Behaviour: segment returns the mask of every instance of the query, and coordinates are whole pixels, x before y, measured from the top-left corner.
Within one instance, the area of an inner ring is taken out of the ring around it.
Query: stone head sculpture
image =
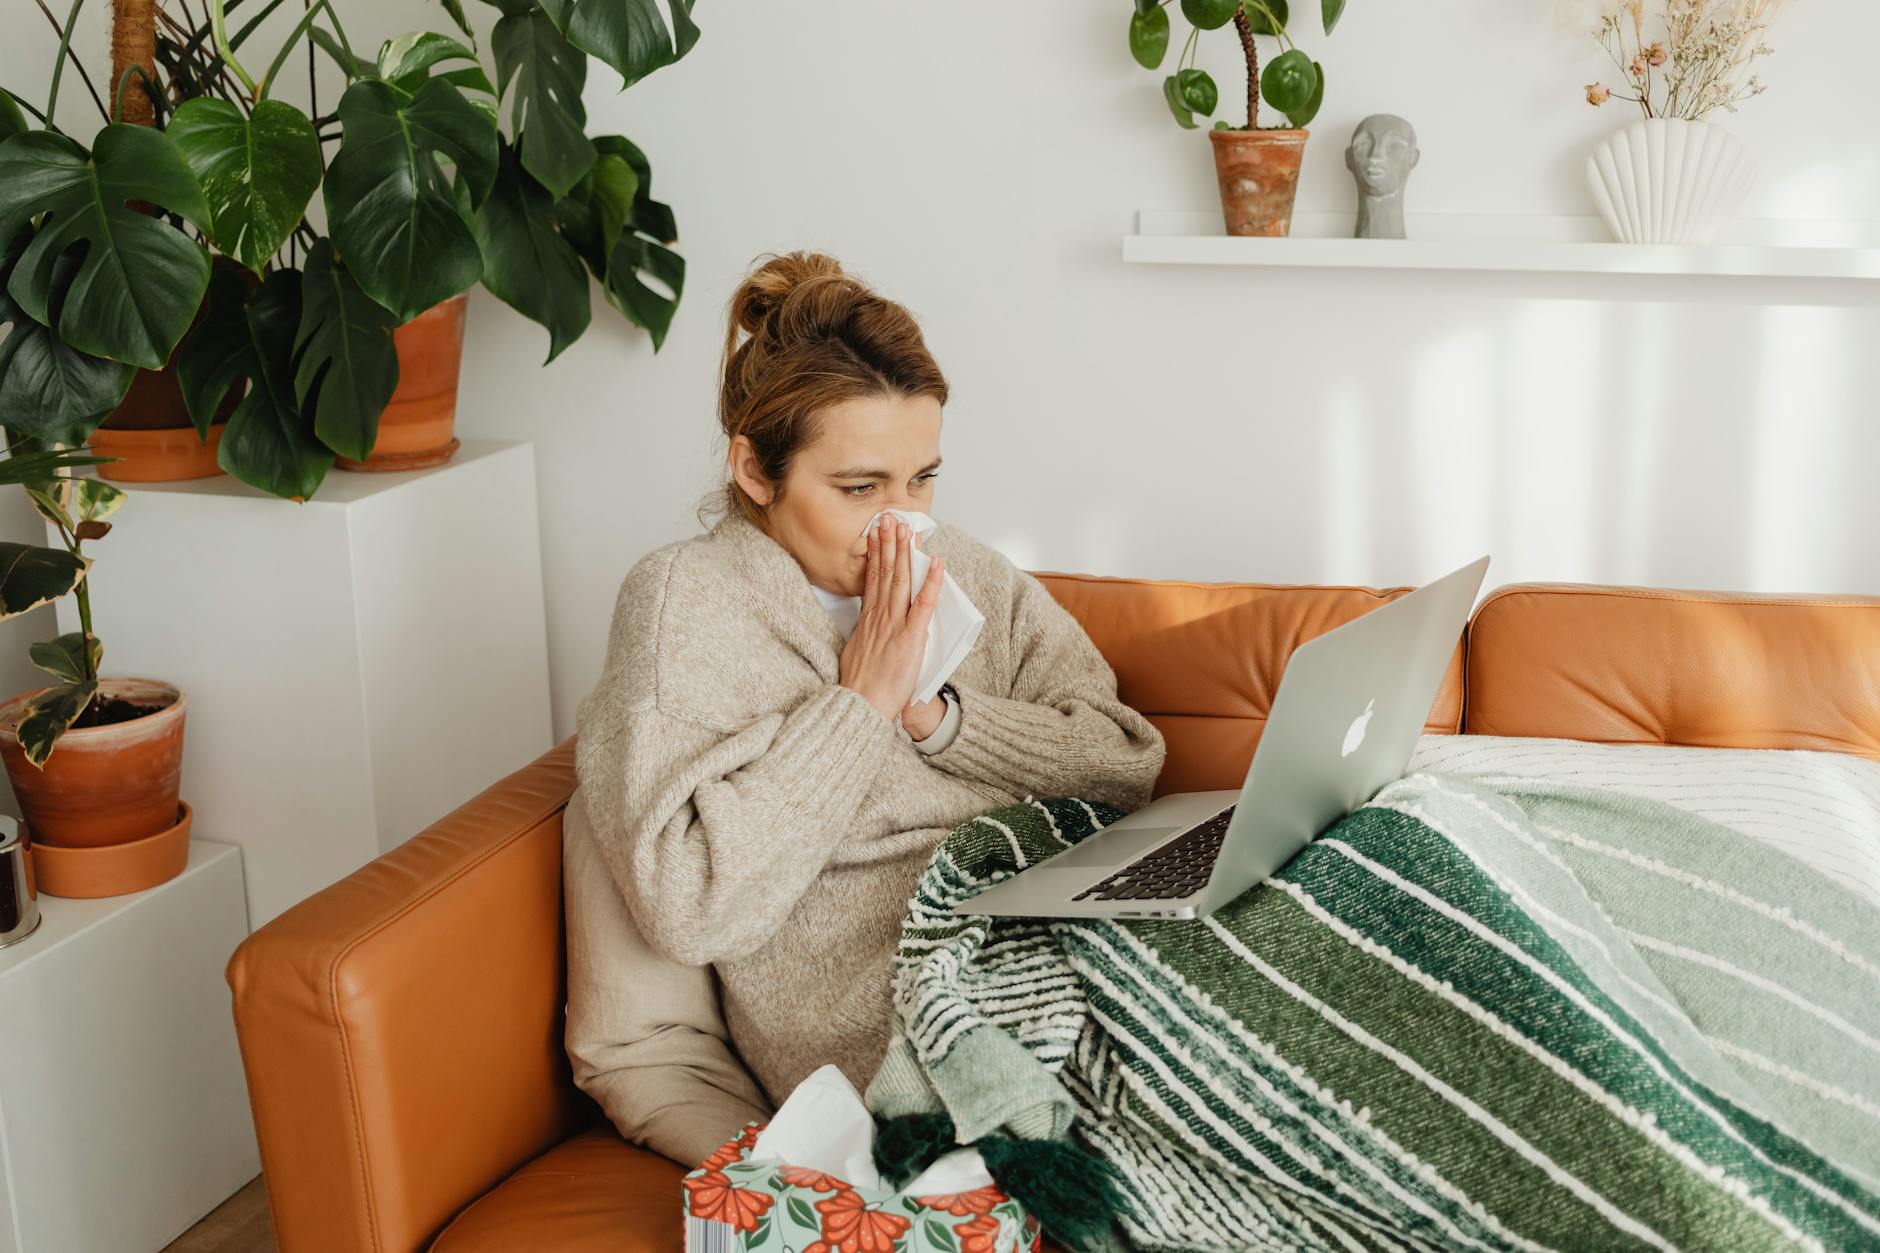
[[[1404,239],[1403,194],[1409,175],[1420,159],[1414,128],[1404,119],[1395,115],[1377,114],[1365,118],[1356,129],[1346,152],[1346,163],[1358,185],[1360,199],[1356,238]]]

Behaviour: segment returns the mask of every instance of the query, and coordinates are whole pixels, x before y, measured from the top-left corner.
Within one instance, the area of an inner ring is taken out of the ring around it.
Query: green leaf
[[[29,661],[64,683],[80,683],[86,680],[86,652],[90,654],[90,675],[98,675],[102,657],[102,643],[94,637],[88,639],[83,631],[66,633],[48,641],[35,642],[29,646]]]
[[[122,504],[126,494],[120,489],[109,483],[93,478],[73,478],[65,480],[74,485],[75,510],[78,521],[101,521],[112,515]]]
[[[1322,6],[1322,20],[1324,33],[1330,35],[1342,16],[1346,5],[1346,0],[1321,0]]]
[[[0,89],[0,143],[13,135],[29,130],[30,126],[23,112],[12,97],[4,89]]]
[[[554,213],[564,235],[601,283],[607,300],[651,335],[656,350],[661,346],[682,293],[685,268],[684,258],[664,246],[677,239],[677,230],[670,207],[650,197],[651,171],[643,152],[622,136],[604,135],[593,138],[601,154],[595,165],[601,168],[610,156],[621,159],[635,178],[632,203],[625,217],[625,228],[611,247],[603,247],[606,219],[615,209],[608,201],[619,189],[605,190],[592,178],[584,179],[569,196],[556,203]],[[669,288],[670,295],[647,284],[647,276]]]
[[[483,283],[494,295],[550,332],[549,361],[584,332],[592,318],[587,273],[573,246],[560,235],[551,216],[553,198],[522,167],[513,149],[504,146],[496,187],[477,212],[473,223],[483,258]]]
[[[441,5],[453,22],[464,35],[474,41],[474,34],[462,4],[461,0],[440,0]]]
[[[591,172],[592,198],[599,221],[600,249],[603,255],[612,251],[626,225],[639,191],[639,178],[627,160],[617,153],[604,153],[598,156]]]
[[[8,430],[59,444],[81,445],[88,441],[105,416],[122,401],[137,370],[134,366],[78,351],[20,308],[7,289],[17,262],[34,237],[30,229],[21,229],[0,255],[0,326],[10,327],[0,345],[0,413]],[[61,259],[53,274],[54,289],[62,290],[78,267],[78,259],[69,255]]]
[[[1176,75],[1168,75],[1163,82],[1163,93],[1168,106],[1176,121],[1185,129],[1194,129],[1197,125],[1188,106],[1182,97],[1178,80]]]
[[[376,441],[379,420],[400,378],[392,315],[367,296],[335,254],[330,240],[320,239],[308,254],[302,281],[302,312],[295,343],[295,394],[302,412],[312,412],[317,439],[342,456],[362,462],[369,456]]]
[[[55,329],[66,344],[79,351],[153,369],[161,368],[193,319],[208,279],[208,259],[202,248],[162,218],[130,207],[132,201],[148,202],[206,228],[211,218],[199,185],[169,136],[145,126],[112,123],[99,132],[92,156],[62,134],[33,130],[0,143],[0,239],[12,239],[34,216],[43,215],[39,229],[19,259],[7,286],[12,297],[31,318]],[[69,281],[55,287],[61,256],[75,247],[84,253]]]
[[[301,219],[322,177],[321,149],[313,124],[298,108],[277,99],[262,100],[248,117],[227,100],[201,96],[179,104],[167,130],[203,188],[212,220],[211,235],[220,250],[258,273],[278,250]]]
[[[1289,120],[1295,129],[1305,129],[1317,115],[1323,103],[1325,88],[1324,74],[1321,64],[1313,62],[1315,81],[1312,93],[1305,106],[1288,114]]]
[[[1195,26],[1201,29],[1216,29],[1231,21],[1240,7],[1241,0],[1181,0],[1181,6],[1184,16]]]
[[[1158,5],[1153,5],[1145,11],[1139,8],[1132,15],[1129,28],[1129,47],[1134,59],[1145,68],[1154,69],[1158,67],[1166,54],[1170,39],[1170,22],[1165,9]]]
[[[177,376],[193,421],[202,429],[238,380],[247,379],[247,390],[228,417],[218,455],[220,468],[252,486],[289,499],[311,497],[333,461],[333,452],[316,439],[311,419],[297,404],[293,357],[301,316],[301,274],[296,270],[273,271],[250,296],[239,276],[219,270],[212,283],[208,307],[177,355]]]
[[[1317,76],[1312,60],[1302,51],[1295,48],[1283,53],[1268,64],[1260,75],[1262,97],[1274,108],[1289,115],[1302,110],[1310,103],[1317,81]]]
[[[453,60],[476,61],[475,53],[459,41],[438,33],[426,31],[414,31],[390,39],[381,45],[376,66],[379,76],[408,92],[414,92],[429,75],[430,68],[439,62]]]
[[[815,1230],[818,1226],[816,1216],[810,1205],[799,1196],[792,1194],[787,1197],[786,1206],[791,1217],[799,1225]]]
[[[1191,68],[1180,71],[1176,76],[1178,90],[1184,104],[1193,111],[1205,115],[1211,115],[1218,102],[1218,90],[1212,78],[1202,70]]]
[[[473,207],[487,195],[497,170],[497,132],[493,116],[470,103],[453,84],[432,78],[406,101],[385,82],[363,79],[348,88],[337,107],[345,134],[325,180],[324,192],[332,241],[362,288],[404,322],[473,285],[481,274],[481,260],[476,241],[437,157],[451,161]]]
[[[26,757],[35,767],[43,767],[58,740],[90,703],[97,690],[97,680],[54,686],[32,702],[26,717],[19,724],[16,734]]]
[[[1249,28],[1255,35],[1277,35],[1284,29],[1289,19],[1288,0],[1246,0],[1246,13],[1249,23]]]
[[[478,66],[470,66],[440,73],[434,76],[439,80],[451,83],[463,90],[492,96],[496,96],[496,89],[482,69]],[[486,102],[472,101],[473,104],[481,105]]]
[[[512,83],[511,132],[518,136],[522,166],[555,198],[564,197],[595,161],[596,149],[585,133],[586,116],[582,98],[587,56],[575,48],[538,7],[521,12],[511,13],[498,20],[491,37],[500,91],[509,93]]]
[[[66,550],[0,541],[0,619],[10,618],[69,594],[83,578],[90,563],[89,559],[76,556]]]
[[[16,441],[12,455],[0,460],[0,485],[39,484],[59,475],[61,471],[107,462],[112,459],[87,455],[81,451],[46,450],[29,447],[33,441]]]
[[[671,23],[661,17],[659,0],[540,0],[540,7],[576,48],[599,57],[623,76],[623,87],[632,85],[653,72],[682,58],[696,43],[700,32],[690,17],[694,0],[663,0]]]
[[[930,1218],[923,1220],[923,1233],[932,1246],[950,1253],[958,1247],[956,1239],[946,1227],[936,1220]]]

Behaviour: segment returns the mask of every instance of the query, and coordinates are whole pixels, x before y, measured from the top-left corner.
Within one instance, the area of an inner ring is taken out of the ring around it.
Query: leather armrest
[[[286,1253],[420,1249],[457,1213],[526,1161],[563,1138],[592,1112],[571,1083],[563,1042],[562,811],[575,786],[571,739],[391,852],[272,920],[237,948],[227,972],[279,1247]]]

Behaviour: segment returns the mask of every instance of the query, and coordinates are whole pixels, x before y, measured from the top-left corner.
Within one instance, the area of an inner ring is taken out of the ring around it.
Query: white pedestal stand
[[[108,536],[90,546],[94,628],[103,642],[105,674],[159,677],[184,689],[188,705],[182,796],[194,807],[196,834],[242,847],[250,924],[255,927],[401,842],[552,746],[545,629],[532,447],[522,443],[466,441],[452,462],[436,469],[392,474],[331,472],[312,502],[297,504],[261,494],[226,476],[186,483],[133,484]],[[79,628],[70,598],[59,605],[60,631]]]
[[[68,900],[39,895],[43,921],[31,936],[0,951],[0,1253],[75,1253],[88,1250],[155,1253],[260,1172],[224,972],[229,954],[248,932],[240,850],[226,844],[192,841],[188,866],[177,878],[144,892],[98,900]]]

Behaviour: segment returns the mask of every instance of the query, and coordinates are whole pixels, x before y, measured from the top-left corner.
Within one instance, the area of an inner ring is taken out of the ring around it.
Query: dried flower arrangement
[[[1697,120],[1718,109],[1734,112],[1738,102],[1763,93],[1766,87],[1752,70],[1755,60],[1772,52],[1763,39],[1790,0],[1660,0],[1655,15],[1663,37],[1647,41],[1646,0],[1610,0],[1593,34],[1620,69],[1631,94],[1599,82],[1586,85],[1586,100],[1596,107],[1616,98],[1638,104],[1645,117]]]

